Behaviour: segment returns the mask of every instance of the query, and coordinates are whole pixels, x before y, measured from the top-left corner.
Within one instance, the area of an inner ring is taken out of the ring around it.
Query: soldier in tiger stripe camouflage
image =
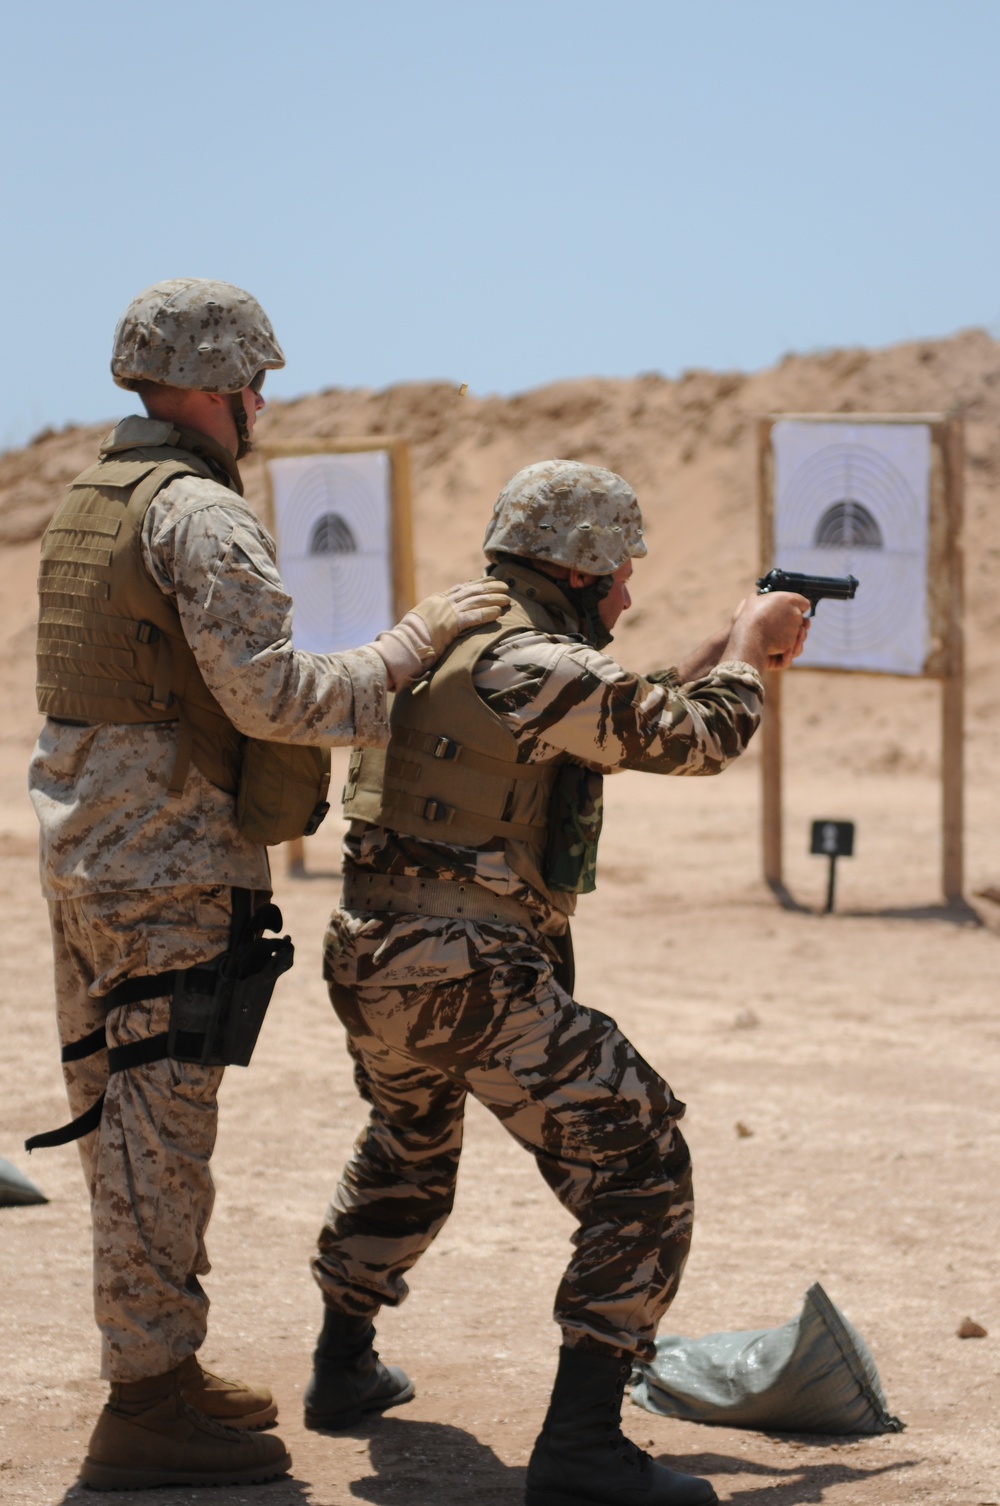
[[[325,974],[334,1008],[346,1028],[359,1091],[370,1106],[368,1122],[332,1197],[313,1264],[326,1312],[306,1401],[306,1424],[327,1428],[408,1399],[413,1388],[400,1370],[382,1365],[372,1347],[376,1312],[405,1298],[407,1273],[440,1230],[453,1205],[466,1096],[471,1092],[534,1157],[545,1180],[579,1224],[554,1306],[563,1341],[552,1402],[528,1469],[527,1506],[643,1501],[648,1506],[701,1506],[716,1499],[710,1483],[669,1470],[623,1440],[619,1425],[622,1390],[633,1361],[652,1358],[657,1324],[677,1289],[690,1244],[693,1208],[690,1156],[678,1124],[685,1107],[608,1016],[574,1001],[569,922],[578,894],[593,889],[603,776],[623,769],[690,776],[720,773],[746,747],[761,718],[764,668],[784,668],[804,646],[809,603],[795,595],[748,598],[728,625],[674,669],[643,676],[625,669],[605,652],[617,617],[629,607],[632,560],[645,554],[637,499],[620,476],[575,462],[551,461],[521,471],[500,495],[485,542],[492,569],[512,590],[512,608],[498,622],[460,638],[421,688],[395,697],[388,753],[355,755],[346,789],[345,894],[326,931]]]

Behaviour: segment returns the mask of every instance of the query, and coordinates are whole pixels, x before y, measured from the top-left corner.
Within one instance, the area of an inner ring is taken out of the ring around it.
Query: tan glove
[[[448,646],[463,632],[472,627],[495,620],[509,604],[509,592],[505,583],[489,576],[454,586],[447,591],[431,595],[408,612],[394,628],[380,634],[371,646],[379,653],[386,665],[389,690],[395,691],[405,688],[432,666]]]

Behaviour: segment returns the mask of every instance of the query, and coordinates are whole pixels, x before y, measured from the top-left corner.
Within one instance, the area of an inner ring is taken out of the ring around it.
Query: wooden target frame
[[[308,439],[273,442],[256,448],[262,463],[265,490],[264,503],[265,524],[278,543],[280,564],[280,550],[270,462],[277,460],[383,452],[388,456],[389,478],[389,527],[392,621],[385,623],[385,628],[392,627],[416,602],[413,538],[411,478],[408,443],[402,438],[385,436],[361,436],[318,440]],[[294,876],[305,873],[305,842],[301,837],[285,844],[288,872]]]
[[[905,678],[937,679],[941,685],[941,886],[946,903],[955,904],[963,899],[964,871],[964,703],[965,699],[963,525],[964,495],[964,425],[961,419],[935,413],[877,414],[784,413],[767,416],[758,423],[757,469],[762,575],[775,564],[775,460],[772,431],[779,421],[860,427],[867,425],[922,425],[929,431],[930,449],[927,591],[929,639],[927,656],[919,673]],[[782,685],[785,672],[767,672],[762,731],[762,846],[764,879],[783,903],[791,902],[783,881],[783,814]],[[889,671],[803,666],[792,672],[885,674]]]

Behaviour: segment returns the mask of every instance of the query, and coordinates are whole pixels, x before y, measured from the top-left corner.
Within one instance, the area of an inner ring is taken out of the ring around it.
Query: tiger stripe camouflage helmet
[[[622,477],[606,469],[574,461],[554,459],[534,464],[518,472],[504,487],[496,502],[484,541],[484,554],[494,562],[502,555],[511,555],[558,564],[593,575],[611,574],[629,559],[646,555],[641,514],[634,491]]]
[[[176,278],[154,284],[132,300],[116,327],[110,366],[115,383],[130,391],[143,381],[215,393],[239,393],[263,370],[283,368],[285,359],[266,314],[251,294],[229,283],[203,278]]]

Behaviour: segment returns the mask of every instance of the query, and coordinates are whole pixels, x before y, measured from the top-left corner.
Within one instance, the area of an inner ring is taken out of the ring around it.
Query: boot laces
[[[608,1402],[605,1440],[609,1448],[619,1455],[622,1461],[641,1473],[648,1462],[649,1456],[623,1434],[620,1419],[620,1401],[613,1401]]]
[[[214,1437],[227,1439],[231,1442],[243,1441],[246,1435],[240,1430],[214,1419],[199,1411],[184,1400],[179,1397],[179,1412],[189,1420],[196,1424],[200,1430]]]
[[[649,1455],[625,1435],[621,1427],[621,1409],[625,1384],[630,1370],[630,1366],[624,1367],[622,1383],[617,1396],[608,1403],[608,1429],[607,1440],[609,1445],[626,1465],[641,1475],[645,1473],[651,1461]]]
[[[651,1462],[649,1455],[637,1445],[619,1431],[619,1453],[622,1460],[640,1475],[644,1475]]]

